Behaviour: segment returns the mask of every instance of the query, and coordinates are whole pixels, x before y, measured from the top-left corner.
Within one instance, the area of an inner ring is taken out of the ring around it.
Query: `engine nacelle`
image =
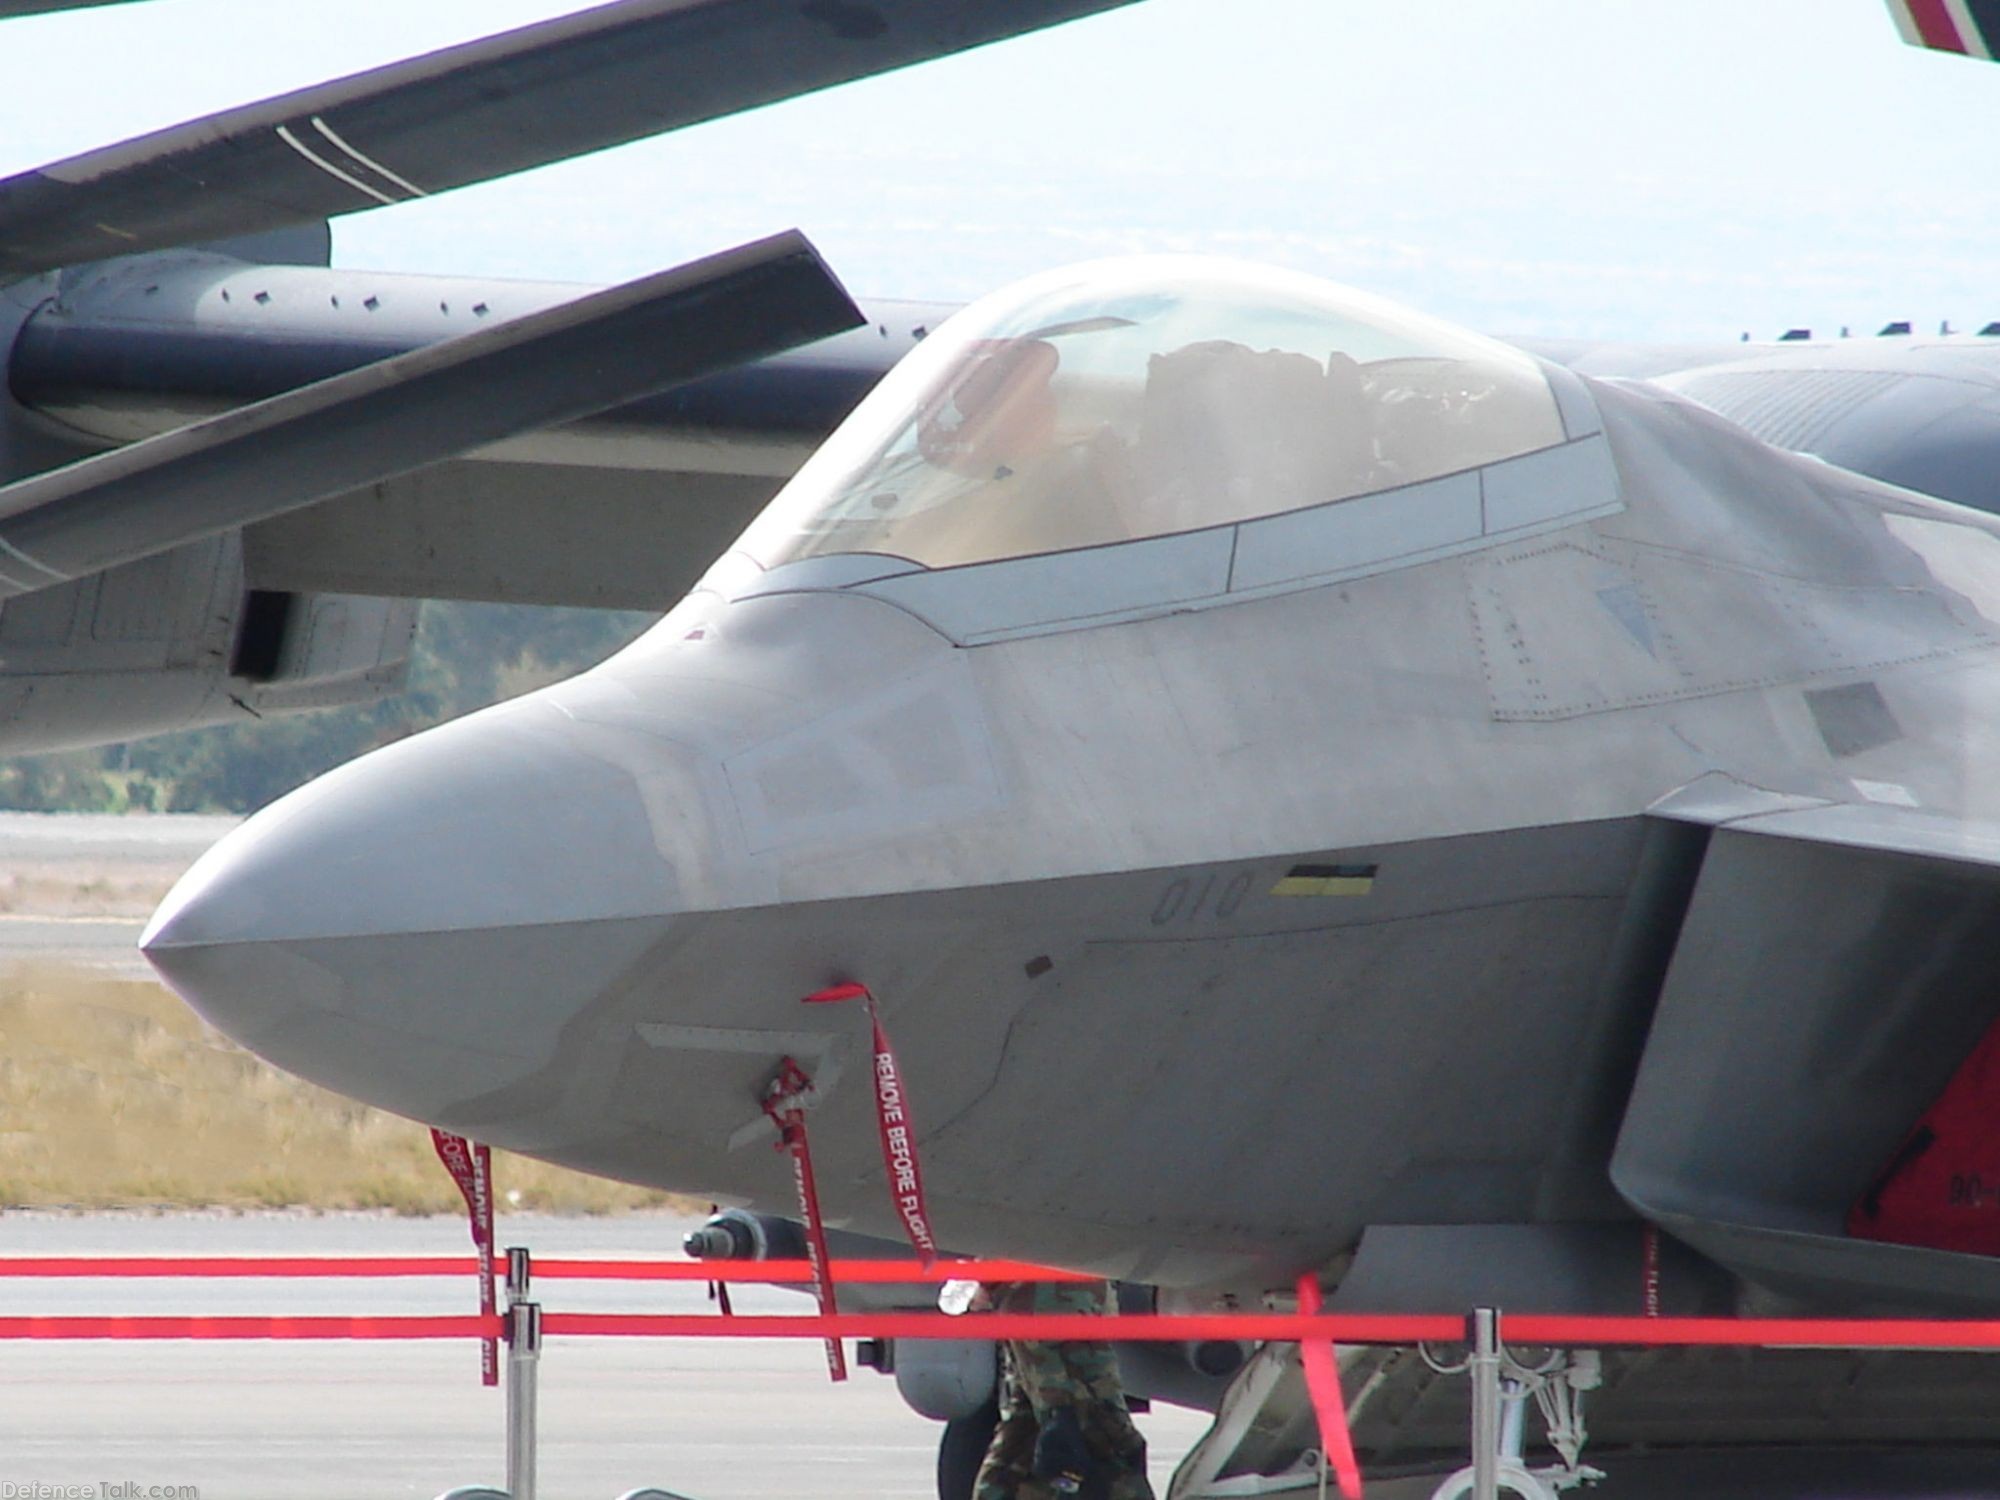
[[[403,687],[419,607],[416,601],[337,595],[278,594],[244,589],[239,538],[232,534],[0,603],[0,755],[28,754],[92,745],[312,708],[371,701],[396,693]]]
[[[201,540],[135,563],[10,599],[0,606],[0,756],[75,748],[301,710],[376,700],[402,689],[419,607],[415,600],[254,590],[247,586],[240,535],[232,533]],[[27,410],[0,384],[0,484],[72,463],[103,443]],[[13,344],[19,326],[56,299],[59,278],[51,275],[0,288],[0,350]]]

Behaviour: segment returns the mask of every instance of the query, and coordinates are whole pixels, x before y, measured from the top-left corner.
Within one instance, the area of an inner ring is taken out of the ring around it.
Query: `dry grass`
[[[0,1207],[194,1207],[376,1209],[411,1215],[458,1211],[461,1203],[421,1126],[355,1103],[279,1072],[215,1033],[174,996],[155,984],[49,965],[23,966],[0,975]],[[631,1188],[496,1151],[495,1186],[507,1204],[526,1210],[594,1214],[663,1207],[700,1207],[659,1192]]]

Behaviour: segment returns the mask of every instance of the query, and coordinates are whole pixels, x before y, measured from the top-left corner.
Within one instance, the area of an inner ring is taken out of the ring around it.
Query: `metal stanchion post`
[[[1491,1308],[1478,1308],[1470,1316],[1473,1348],[1467,1367],[1471,1382],[1472,1442],[1472,1500],[1498,1500],[1501,1427],[1501,1361],[1498,1311]]]
[[[531,1255],[528,1247],[514,1246],[505,1250],[506,1272],[506,1294],[509,1305],[529,1300],[532,1269]]]
[[[541,1339],[541,1308],[529,1299],[531,1256],[525,1247],[510,1247],[507,1252],[507,1337],[509,1346],[506,1393],[507,1448],[506,1457],[507,1488],[510,1500],[536,1500],[536,1460],[537,1378]]]
[[[532,1302],[521,1302],[509,1308],[509,1345],[507,1394],[507,1483],[510,1500],[535,1500],[537,1376],[541,1337],[541,1308]]]

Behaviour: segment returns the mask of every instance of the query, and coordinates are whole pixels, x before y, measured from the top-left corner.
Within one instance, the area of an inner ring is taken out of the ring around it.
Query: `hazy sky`
[[[1894,317],[1975,327],[2000,315],[2000,67],[1905,48],[1880,0],[1150,0],[1127,11],[437,200],[339,221],[335,254],[347,265],[608,282],[796,223],[809,231],[857,293],[960,299],[1062,261],[1142,250],[1196,250],[1273,260],[1357,284],[1489,331],[1708,339],[1799,324],[1871,330]],[[154,0],[0,25],[0,171],[11,172],[237,102],[574,8],[547,0]]]

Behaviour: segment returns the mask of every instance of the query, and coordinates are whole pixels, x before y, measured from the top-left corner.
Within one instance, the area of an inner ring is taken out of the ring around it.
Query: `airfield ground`
[[[281,1076],[208,1031],[151,977],[131,947],[155,901],[232,819],[0,816],[0,1254],[169,1254],[462,1253],[464,1220],[450,1213],[451,1190],[420,1129]],[[190,1485],[202,1500],[425,1500],[459,1483],[502,1481],[503,1401],[477,1383],[475,1350],[458,1344],[29,1342],[0,1344],[0,1482],[104,1495]],[[937,1428],[903,1405],[890,1380],[864,1370],[836,1388],[810,1342],[550,1340],[542,1374],[542,1494],[605,1499],[646,1482],[704,1500],[930,1500]],[[10,1313],[449,1313],[471,1311],[469,1282],[422,1278],[365,1282],[0,1280],[0,1309]],[[509,1158],[495,1168],[499,1189],[557,1214],[501,1210],[499,1238],[543,1253],[654,1254],[672,1250],[692,1220],[686,1206]],[[702,1311],[701,1287],[548,1282],[538,1289],[548,1305],[569,1310]],[[1207,1419],[1163,1408],[1147,1419],[1160,1486]],[[799,1311],[796,1295],[751,1287],[736,1297],[744,1311]]]
[[[0,1482],[55,1486],[194,1486],[204,1500],[427,1500],[457,1484],[502,1482],[504,1409],[500,1392],[479,1387],[475,1349],[459,1343],[0,1343]],[[557,1500],[605,1500],[645,1483],[706,1500],[932,1500],[937,1426],[908,1410],[887,1378],[859,1369],[845,1386],[830,1385],[817,1346],[806,1341],[549,1339],[541,1364],[541,1493]],[[463,1252],[465,1230],[459,1219],[283,1213],[55,1214],[0,1214],[0,1251],[10,1254],[418,1254]],[[0,1280],[0,1307],[51,1314],[469,1312],[472,1286],[454,1278],[348,1282]],[[501,1215],[500,1238],[547,1254],[657,1253],[675,1248],[691,1217],[650,1212],[616,1216]],[[549,1307],[577,1311],[704,1311],[701,1286],[548,1281],[536,1288]],[[1142,1421],[1153,1445],[1157,1486],[1206,1424],[1206,1417],[1161,1407]],[[742,1312],[799,1312],[793,1293],[743,1287],[736,1302]]]
[[[134,946],[150,912],[188,864],[239,820],[220,817],[126,817],[0,813],[0,1207],[297,1207],[443,1214],[456,1206],[455,1193],[421,1128],[282,1074],[214,1032],[155,980]],[[514,1206],[568,1213],[603,1213],[694,1204],[505,1156],[496,1163],[496,1184]]]

